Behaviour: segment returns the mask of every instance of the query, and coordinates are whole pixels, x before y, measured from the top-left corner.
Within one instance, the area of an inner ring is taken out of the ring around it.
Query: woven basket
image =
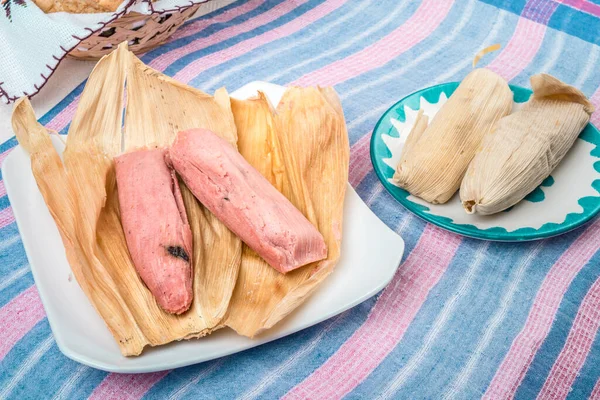
[[[163,43],[169,37],[189,18],[198,10],[200,3],[177,11],[171,11],[163,13],[155,13],[146,15],[135,12],[126,13],[108,24],[101,30],[84,39],[79,45],[69,52],[68,57],[85,60],[96,60],[109,53],[124,41],[128,41],[130,50],[137,54],[145,52]]]

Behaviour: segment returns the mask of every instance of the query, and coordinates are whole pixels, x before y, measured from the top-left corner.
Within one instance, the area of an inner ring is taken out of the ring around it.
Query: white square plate
[[[309,327],[353,307],[379,292],[392,278],[400,262],[404,249],[404,241],[375,216],[349,184],[345,200],[342,251],[342,256],[334,271],[305,303],[273,328],[253,340],[240,336],[228,329],[223,329],[205,338],[174,343],[145,350],[140,357],[122,357],[116,343],[100,317],[95,311],[71,274],[59,233],[38,189],[31,170],[29,155],[18,145],[6,159],[2,167],[4,180],[35,281],[58,347],[69,358],[92,367],[107,371],[127,373],[153,372],[199,363],[234,353],[266,343]],[[285,88],[267,83],[253,82],[233,93],[235,98],[248,98],[262,89],[274,105],[278,103]],[[61,141],[52,137],[55,146],[61,154],[64,147]]]

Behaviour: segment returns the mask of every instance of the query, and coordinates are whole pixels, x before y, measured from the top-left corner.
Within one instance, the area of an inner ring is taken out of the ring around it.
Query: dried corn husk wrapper
[[[393,178],[396,183],[413,195],[435,204],[446,203],[459,188],[463,176],[483,138],[500,118],[509,114],[512,107],[512,93],[504,79],[492,71],[485,69],[476,69],[469,73],[427,126],[426,116],[421,113],[403,148],[400,161]]]
[[[522,109],[500,120],[496,128],[484,140],[481,148],[469,166],[460,188],[460,198],[467,213],[492,214],[506,209],[516,204],[543,182],[560,162],[574,143],[580,133],[589,121],[594,108],[582,92],[547,74],[539,74],[530,78],[534,96]]]
[[[241,334],[252,337],[277,323],[302,303],[332,271],[340,256],[343,206],[348,175],[349,145],[342,109],[336,93],[332,88],[304,88],[292,87],[286,91],[277,108],[277,114],[273,115],[272,109],[264,95],[260,93],[258,98],[244,101],[232,99],[232,107],[239,135],[239,149],[243,156],[294,204],[318,229],[324,237],[329,250],[327,259],[304,266],[284,275],[277,272],[248,248],[244,249],[238,282],[233,295],[225,324]]]
[[[188,312],[178,315],[164,313],[139,277],[131,261],[121,226],[113,158],[122,152],[122,141],[126,150],[141,147],[169,145],[178,131],[194,127],[208,128],[234,144],[238,139],[227,93],[220,89],[213,97],[177,82],[144,65],[122,44],[117,50],[100,60],[89,77],[70,129],[62,161],[54,149],[45,129],[37,122],[28,99],[17,101],[13,116],[13,126],[20,144],[30,153],[34,177],[61,234],[69,262],[77,281],[110,330],[124,355],[139,355],[147,344],[153,346],[187,338],[202,336],[221,326],[236,282],[241,256],[241,243],[235,236],[198,203],[186,188],[182,188],[194,240],[194,300]],[[125,82],[127,82],[127,100],[123,137],[121,124],[123,111]]]

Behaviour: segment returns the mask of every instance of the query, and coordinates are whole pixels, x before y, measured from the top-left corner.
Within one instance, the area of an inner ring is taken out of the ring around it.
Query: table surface
[[[441,82],[461,80],[471,69],[471,59],[480,49],[498,42],[503,48],[479,61],[514,84],[529,86],[529,76],[545,71],[583,90],[600,107],[600,0],[422,0],[232,0],[209,3],[214,9],[185,25],[177,38],[144,55],[141,60],[177,79],[210,92],[223,85],[231,92],[250,81],[262,80],[280,84],[333,85],[341,97],[347,121],[351,147],[350,183],[380,218],[403,237],[406,243],[406,255],[392,283],[380,294],[333,319],[273,343],[207,363],[159,373],[134,375],[109,374],[80,365],[62,356],[54,342],[30,272],[4,186],[0,180],[0,398],[277,398],[476,398],[600,398],[600,223],[597,219],[582,228],[556,238],[530,243],[495,243],[463,238],[422,222],[395,202],[378,181],[369,161],[369,140],[373,127],[383,112],[399,99],[419,89]],[[32,100],[41,123],[57,131],[65,133],[92,63],[65,59],[47,85]],[[16,144],[10,129],[10,106],[0,106],[0,159]],[[598,126],[600,116],[598,112],[591,119]]]

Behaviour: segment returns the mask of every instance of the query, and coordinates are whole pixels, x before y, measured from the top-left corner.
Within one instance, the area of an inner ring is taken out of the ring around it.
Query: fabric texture
[[[600,397],[600,219],[556,238],[526,243],[487,242],[457,236],[427,224],[400,206],[383,188],[372,169],[369,157],[369,141],[374,125],[385,110],[401,98],[417,90],[438,83],[461,80],[471,69],[472,58],[481,48],[501,42],[502,50],[484,57],[478,66],[487,66],[515,84],[529,87],[529,76],[544,71],[584,90],[598,109],[600,105],[600,0],[433,0],[413,1],[381,0],[243,0],[184,25],[168,43],[142,56],[144,63],[210,93],[224,84],[230,92],[255,79],[279,84],[334,85],[340,95],[346,116],[351,146],[350,182],[371,209],[406,241],[406,254],[392,282],[378,295],[332,319],[272,343],[214,361],[170,371],[135,375],[111,374],[83,366],[64,357],[56,347],[33,281],[2,181],[0,185],[0,398],[118,399],[268,399],[273,398],[348,399],[531,398],[575,399]],[[65,134],[84,85],[83,83],[39,120],[47,127]],[[0,146],[1,160],[17,143],[14,138]],[[600,124],[600,113],[595,113],[591,122]]]

